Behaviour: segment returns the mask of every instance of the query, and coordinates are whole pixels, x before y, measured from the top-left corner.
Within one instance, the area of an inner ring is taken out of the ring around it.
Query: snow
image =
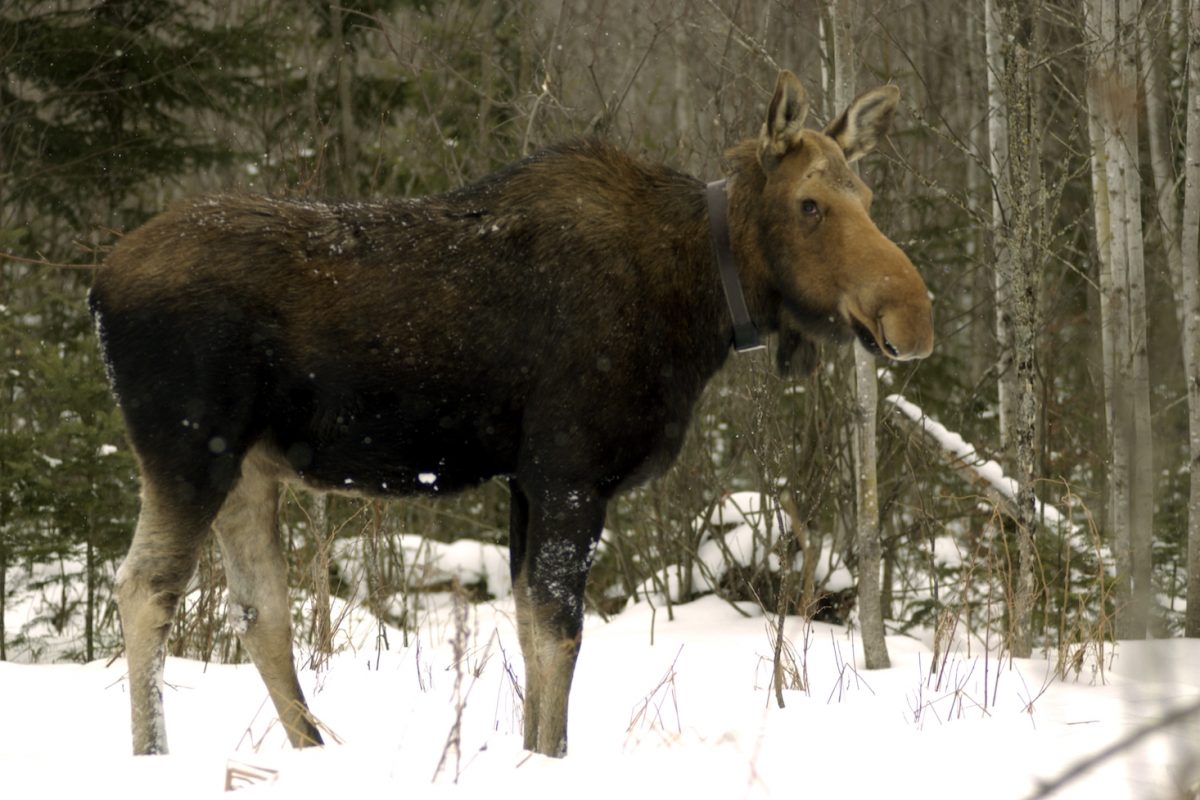
[[[561,761],[523,751],[520,694],[524,683],[506,548],[464,539],[447,545],[411,535],[396,536],[416,632],[386,631],[360,606],[333,599],[337,651],[319,672],[308,667],[310,653],[298,649],[299,678],[329,744],[321,749],[291,750],[254,668],[168,659],[164,699],[171,756],[130,756],[128,684],[123,660],[33,665],[0,662],[0,763],[6,796],[131,793],[135,797],[216,798],[230,780],[248,799],[347,796],[581,798],[681,796],[687,798],[756,798],[801,796],[1018,798],[1176,709],[1200,704],[1200,640],[1125,642],[1085,651],[1067,680],[1054,676],[1055,652],[1012,662],[987,649],[977,632],[957,632],[951,650],[933,652],[934,632],[925,628],[887,639],[893,667],[867,672],[855,630],[789,617],[786,626],[784,709],[777,707],[772,686],[773,623],[754,606],[705,595],[734,566],[779,568],[775,540],[791,522],[761,493],[734,493],[694,521],[703,532],[685,596],[679,567],[665,570],[638,590],[637,600],[606,620],[589,614],[571,697],[569,756]],[[1143,798],[1194,796],[1200,775],[1200,713],[1147,737],[1067,783],[1054,797]],[[30,637],[22,658],[70,658],[78,632],[49,630],[52,614],[35,592],[23,590],[5,615],[9,629]],[[1007,480],[998,467],[916,409],[917,418],[944,446],[997,481]],[[363,582],[365,540],[338,538],[331,555],[344,582]],[[854,585],[826,536],[816,575],[829,591]],[[965,562],[956,538],[947,531],[933,540],[932,559],[950,567]],[[447,587],[484,584],[492,601],[462,608]],[[27,576],[27,584],[81,568],[71,558]],[[461,752],[446,751],[462,702]],[[576,563],[576,554],[549,551],[552,562]],[[668,616],[657,589],[665,587],[674,601]]]
[[[56,458],[43,453],[38,452],[36,455],[40,456],[50,468],[56,468],[62,465],[63,463],[62,459]]]
[[[764,495],[759,492],[742,491],[732,493],[722,498],[721,502],[715,504],[708,518],[709,524],[716,526],[745,524],[753,526],[772,525],[775,521],[776,512],[774,506],[764,505]],[[764,519],[764,509],[767,513]]]
[[[700,516],[694,523],[696,530],[712,529],[700,540],[687,582],[681,565],[673,565],[658,571],[639,585],[633,594],[635,598],[649,597],[652,602],[665,602],[664,587],[672,602],[681,602],[695,595],[715,591],[731,567],[755,568],[765,563],[770,572],[778,572],[781,566],[777,545],[781,523],[785,534],[790,535],[790,520],[760,492],[744,491],[726,495],[706,514]],[[854,586],[853,578],[829,537],[825,537],[814,577],[817,585],[828,591],[837,591]],[[803,553],[797,553],[792,569],[799,574],[803,566]]]
[[[936,563],[943,566],[960,566],[964,561],[963,555],[957,542],[953,536],[939,536],[934,539],[933,546],[933,556]]]
[[[449,585],[455,579],[462,585],[485,584],[489,596],[500,598],[511,595],[511,580],[507,548],[464,538],[448,544],[409,534],[394,536],[394,543],[400,550],[406,569],[405,574],[398,577],[404,585],[417,589],[430,589]],[[352,583],[361,583],[366,577],[362,550],[367,545],[364,539],[343,538],[334,541],[332,559],[345,579]]]
[[[133,797],[213,798],[224,792],[227,768],[236,764],[272,779],[241,790],[248,799],[346,796],[584,798],[636,797],[743,798],[812,796],[1017,798],[1167,711],[1200,700],[1200,640],[1124,642],[1104,655],[1103,676],[1089,660],[1077,678],[1059,682],[1043,657],[1000,664],[994,654],[952,652],[931,678],[932,652],[913,638],[889,637],[893,668],[866,672],[856,637],[843,628],[789,619],[785,633],[806,673],[808,690],[785,690],[786,708],[776,708],[771,686],[769,622],[748,605],[749,619],[712,595],[674,608],[674,622],[645,603],[633,604],[607,622],[589,616],[572,694],[569,757],[557,761],[523,752],[518,692],[522,673],[511,598],[468,608],[466,657],[457,669],[453,659],[454,611],[449,595],[430,605],[407,648],[398,631],[389,636],[394,650],[377,653],[374,623],[359,612],[343,615],[338,640],[346,643],[323,672],[301,671],[301,682],[333,745],[302,751],[289,749],[254,668],[169,659],[166,666],[166,721],[172,756],[130,757],[124,661],[44,665],[0,664],[0,694],[6,724],[0,728],[0,764],[7,796],[125,793]],[[1068,784],[1056,797],[1117,798],[1174,797],[1199,774],[1200,719],[1193,715],[1184,727],[1147,738]],[[436,770],[455,722],[455,684],[465,699],[461,756]]]

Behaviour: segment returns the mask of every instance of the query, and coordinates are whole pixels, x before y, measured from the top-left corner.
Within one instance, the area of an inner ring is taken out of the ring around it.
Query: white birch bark
[[[1127,208],[1122,194],[1128,165],[1127,152],[1120,140],[1119,113],[1129,102],[1122,97],[1116,54],[1118,25],[1117,0],[1102,0],[1099,11],[1100,63],[1101,72],[1098,78],[1099,111],[1106,157],[1106,186],[1108,191],[1110,280],[1108,286],[1110,317],[1101,324],[1111,325],[1113,332],[1112,377],[1111,384],[1113,413],[1110,501],[1113,505],[1114,549],[1118,573],[1116,596],[1118,635],[1126,637],[1130,635],[1129,616],[1132,609],[1133,535],[1131,471],[1134,439],[1130,366],[1132,362],[1128,287],[1129,281]]]
[[[1117,234],[1109,201],[1110,143],[1112,136],[1103,107],[1106,88],[1105,75],[1111,71],[1111,54],[1103,45],[1102,33],[1104,13],[1101,0],[1089,0],[1084,4],[1085,38],[1088,44],[1089,58],[1086,93],[1090,143],[1093,199],[1098,260],[1101,315],[1102,366],[1108,451],[1107,500],[1105,512],[1106,527],[1110,534],[1118,575],[1126,577],[1115,585],[1115,601],[1118,609],[1129,603],[1130,548],[1128,544],[1128,491],[1126,482],[1129,458],[1127,437],[1122,435],[1123,406],[1118,409],[1116,383],[1119,342],[1124,341],[1122,315],[1117,313],[1116,304],[1120,297],[1114,285],[1114,250],[1125,250],[1114,246]],[[1113,0],[1103,0],[1111,6]]]
[[[1013,258],[1008,237],[1002,234],[1006,214],[1011,207],[1012,190],[1009,168],[1009,128],[1004,83],[1007,72],[1003,26],[996,0],[984,0],[985,48],[987,64],[988,134],[988,161],[993,183],[992,202],[993,256],[995,262],[994,281],[996,351],[998,355],[997,374],[1000,438],[1002,443],[1011,441],[1014,414],[1015,374],[1013,367],[1013,320],[1008,313],[1011,303],[1009,299],[1013,267]]]
[[[1153,505],[1152,449],[1150,435],[1148,360],[1146,350],[1145,291],[1139,174],[1137,170],[1137,0],[1088,0],[1085,6],[1085,38],[1089,48],[1088,98],[1090,127],[1093,140],[1093,185],[1104,184],[1104,198],[1096,197],[1097,242],[1101,255],[1102,327],[1105,331],[1105,383],[1111,452],[1109,480],[1109,521],[1118,574],[1115,593],[1118,635],[1124,638],[1145,637],[1152,595],[1150,587],[1150,551]]]
[[[984,32],[980,26],[980,18],[975,14],[966,14],[965,19],[965,60],[968,67],[959,76],[955,102],[961,109],[976,108],[981,84],[986,98],[988,68],[984,44]],[[973,158],[968,160],[966,171],[966,203],[972,217],[983,218],[991,192],[990,176],[992,172],[980,166],[987,163],[988,145],[988,126],[972,125],[969,144]],[[995,326],[983,315],[972,315],[979,317],[972,321],[968,368],[970,385],[981,385],[993,366],[990,360],[995,336]],[[973,307],[987,308],[995,296],[995,276],[984,269],[978,269],[972,282]],[[971,263],[980,262],[979,255],[985,244],[987,233],[979,225],[965,243],[965,255]]]

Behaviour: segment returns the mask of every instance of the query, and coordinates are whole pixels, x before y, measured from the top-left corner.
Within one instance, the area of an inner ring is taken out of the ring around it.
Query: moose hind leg
[[[300,747],[323,743],[300,687],[293,658],[290,604],[288,600],[287,568],[279,537],[277,519],[278,491],[277,467],[266,453],[258,448],[251,450],[243,463],[241,478],[227,498],[213,525],[219,540],[227,582],[230,622],[261,676],[292,745]]]
[[[535,652],[531,607],[525,576],[524,562],[528,532],[529,516],[528,500],[515,479],[510,481],[510,493],[511,497],[509,534],[510,568],[516,609],[519,644],[526,660],[523,717],[524,747],[528,750],[536,750],[539,700],[537,695],[538,685],[534,679],[535,671],[530,668],[529,654]]]
[[[142,504],[131,546],[116,575],[116,595],[124,639],[130,690],[133,748],[135,755],[168,753],[162,694],[166,643],[178,604],[195,569],[200,547],[208,533],[211,515],[186,504],[172,501],[169,493],[157,490],[151,481],[144,480]]]
[[[514,566],[518,629],[526,670],[525,725],[525,748],[558,758],[567,753],[567,723],[569,694],[582,637],[583,597],[592,554],[603,524],[605,503],[591,492],[573,491],[542,491],[527,496],[529,518],[521,560]]]

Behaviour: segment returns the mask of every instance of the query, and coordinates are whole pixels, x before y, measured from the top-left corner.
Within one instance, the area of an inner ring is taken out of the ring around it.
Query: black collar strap
[[[751,320],[738,276],[732,251],[728,215],[728,202],[726,180],[720,180],[707,184],[707,199],[712,243],[724,292],[733,322],[733,346],[740,353],[764,348],[756,327]]]

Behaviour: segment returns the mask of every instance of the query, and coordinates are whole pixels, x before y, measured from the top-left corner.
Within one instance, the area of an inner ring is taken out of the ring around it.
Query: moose
[[[256,666],[293,746],[323,743],[294,669],[285,561],[276,521],[280,482],[377,497],[447,494],[499,477],[511,487],[509,542],[520,646],[525,664],[524,746],[555,758],[567,752],[568,697],[581,640],[585,582],[611,497],[667,469],[681,447],[693,405],[738,338],[781,331],[779,365],[812,361],[816,341],[860,341],[879,357],[900,361],[927,357],[933,347],[932,301],[912,262],[869,218],[872,193],[848,165],[873,149],[892,123],[900,92],[890,85],[864,92],[822,132],[804,127],[809,101],[797,77],[781,72],[760,134],[730,149],[726,181],[710,185],[592,138],[548,148],[461,189],[423,198],[337,204],[239,195],[183,200],[119,240],[96,275],[89,299],[110,379],[141,474],[141,507],[129,550],[117,573],[116,592],[127,657],[134,753],[167,753],[161,679],[169,627],[210,531],[218,538],[227,579],[230,622]]]

